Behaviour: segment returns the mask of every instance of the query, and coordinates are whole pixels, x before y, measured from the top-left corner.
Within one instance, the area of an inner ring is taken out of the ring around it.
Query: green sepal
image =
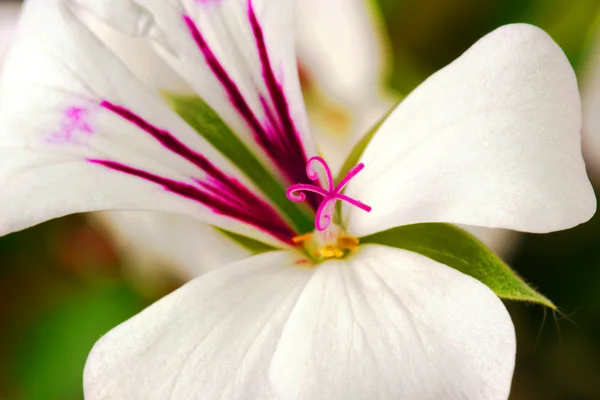
[[[248,237],[237,234],[218,227],[213,228],[237,244],[241,247],[249,251],[254,254],[259,254],[271,251],[279,250],[272,246],[267,244]]]
[[[338,183],[345,177],[349,170],[358,164],[358,162],[367,146],[375,134],[379,129],[383,123],[396,107],[394,106],[355,144],[342,166],[335,182]],[[341,202],[337,202],[335,206],[335,218],[337,221],[341,221]]]
[[[383,123],[395,108],[396,107],[391,107],[393,108],[389,111],[355,144],[342,166],[338,175],[336,182],[338,182],[343,179],[350,169],[357,165],[359,160],[367,146],[375,134],[379,129]]]
[[[423,223],[398,227],[371,235],[360,239],[361,243],[369,243],[380,244],[412,251],[449,266],[482,282],[497,294],[500,298],[541,304],[555,310],[555,304],[532,288],[492,251],[477,239],[466,231],[451,224],[439,223]]]
[[[313,218],[301,211],[299,207],[287,199],[284,188],[222,120],[213,109],[200,98],[196,96],[187,96],[163,92],[162,95],[174,111],[211,144],[226,157],[239,167],[239,168],[289,219],[300,233],[312,232],[314,225]]]

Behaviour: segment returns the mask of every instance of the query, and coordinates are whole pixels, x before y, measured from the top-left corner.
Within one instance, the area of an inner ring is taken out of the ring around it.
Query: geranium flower
[[[541,233],[572,227],[592,217],[596,202],[581,159],[579,94],[574,74],[561,49],[542,31],[529,25],[510,25],[494,31],[414,91],[352,152],[338,182],[319,172],[314,163],[320,163],[308,126],[297,75],[292,28],[294,0],[107,1],[31,0],[26,6],[19,33],[3,75],[0,114],[2,234],[68,213],[109,209],[152,210],[185,214],[244,238],[267,244],[275,249],[216,269],[194,280],[105,335],[91,351],[83,380],[87,399],[141,398],[314,399],[503,399],[508,396],[515,355],[514,330],[507,311],[492,289],[470,276],[420,253],[401,249],[406,243],[385,235],[401,226],[423,227],[426,222],[448,222]],[[153,88],[141,83],[81,21],[88,12],[119,30],[151,42],[159,55],[193,88],[201,100],[158,95]],[[312,189],[302,205],[287,200],[286,190],[290,198],[299,201],[297,189]]]
[[[338,1],[304,0],[295,8],[295,38],[298,62],[302,70],[302,84],[312,135],[320,152],[327,161],[333,172],[337,173],[355,142],[401,100],[384,89],[386,70],[385,36],[379,27],[377,11],[364,0],[342,0]],[[207,224],[180,215],[152,212],[111,211],[93,214],[108,230],[137,280],[151,280],[164,275],[165,269],[183,279],[191,279],[213,268],[248,257],[251,252]],[[174,71],[160,67],[165,63],[143,43],[89,18],[85,21],[111,49],[119,55],[146,84],[177,93],[189,94],[194,92]],[[478,233],[480,238],[497,250],[504,241],[501,233],[492,237]]]

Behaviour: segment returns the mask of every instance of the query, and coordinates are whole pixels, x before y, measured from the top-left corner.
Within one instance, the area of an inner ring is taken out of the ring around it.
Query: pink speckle
[[[81,134],[86,135],[92,134],[94,130],[88,119],[89,117],[89,113],[87,109],[79,106],[71,106],[63,111],[63,115],[61,125],[57,130],[51,133],[48,141],[52,143],[64,143],[76,141]]]
[[[70,122],[72,123],[72,126],[77,127],[82,130],[86,132],[91,133],[92,129],[88,122],[84,120],[87,115],[87,111],[83,108],[74,106],[68,109],[65,114]]]

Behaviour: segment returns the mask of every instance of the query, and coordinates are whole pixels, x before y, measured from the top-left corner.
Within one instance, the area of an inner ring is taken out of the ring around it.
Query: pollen
[[[359,239],[351,236],[340,235],[337,240],[337,245],[340,249],[350,251],[355,251],[357,250],[359,246]]]
[[[341,258],[345,255],[344,251],[337,246],[333,244],[328,244],[321,248],[322,249],[317,250],[317,255],[325,259],[340,258]]]
[[[345,257],[359,248],[359,239],[355,237],[347,235],[337,225],[332,225],[328,230],[321,232],[317,231],[297,236],[292,239],[294,243],[298,244],[300,249],[304,252],[306,256],[313,260],[313,265],[329,259],[340,259]]]
[[[297,244],[301,244],[310,241],[312,238],[312,233],[307,233],[307,234],[296,236],[292,238],[292,242]]]
[[[353,236],[340,235],[334,242],[330,242],[323,245],[315,252],[318,259],[322,260],[331,259],[338,259],[343,258],[352,252],[357,250],[359,246],[359,240]]]

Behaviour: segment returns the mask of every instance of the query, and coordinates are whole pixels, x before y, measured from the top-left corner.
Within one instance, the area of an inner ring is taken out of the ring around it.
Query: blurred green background
[[[0,399],[22,400],[82,399],[81,385],[83,365],[91,346],[102,334],[139,311],[180,284],[176,279],[141,283],[128,277],[125,261],[119,258],[108,237],[82,216],[71,216],[0,238]],[[513,252],[511,266],[560,307],[561,313],[554,315],[537,306],[507,303],[517,329],[518,354],[511,399],[585,400],[600,399],[600,216],[574,230],[546,235],[526,235]],[[429,75],[455,58],[479,38],[500,25],[516,22],[532,23],[546,30],[564,50],[578,73],[584,73],[590,57],[599,57],[591,49],[592,42],[599,37],[600,0],[378,0],[393,51],[393,68],[389,78],[389,86],[401,93],[407,93]],[[600,181],[592,177],[596,187],[600,187]]]

